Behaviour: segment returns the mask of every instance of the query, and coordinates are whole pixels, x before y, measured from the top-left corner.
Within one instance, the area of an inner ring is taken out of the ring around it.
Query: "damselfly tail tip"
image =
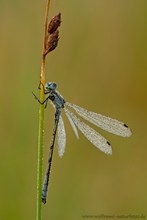
[[[46,204],[46,198],[42,198],[42,203]]]

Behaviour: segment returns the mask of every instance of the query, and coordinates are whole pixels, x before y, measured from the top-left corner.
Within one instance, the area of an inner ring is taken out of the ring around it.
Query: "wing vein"
[[[111,146],[107,140],[92,128],[79,119],[78,117],[71,112],[65,107],[64,109],[67,114],[70,115],[70,116],[75,124],[88,140],[94,145],[102,151],[107,154],[112,154],[112,151]]]
[[[119,121],[115,119],[113,119],[109,117],[104,116],[100,114],[93,112],[87,110],[74,104],[67,102],[66,101],[66,105],[75,110],[78,115],[79,115],[86,120],[99,127],[104,130],[114,134],[117,135],[124,137],[129,137],[132,133],[130,129],[127,125],[122,122]]]

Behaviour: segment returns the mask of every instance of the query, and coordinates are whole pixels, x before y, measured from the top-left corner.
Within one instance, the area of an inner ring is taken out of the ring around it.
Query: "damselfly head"
[[[51,90],[49,91],[53,90],[56,90],[57,86],[58,85],[54,82],[47,82],[45,85],[45,90]]]

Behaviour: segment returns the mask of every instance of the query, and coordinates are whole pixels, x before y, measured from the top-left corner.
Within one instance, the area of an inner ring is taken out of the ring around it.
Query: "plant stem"
[[[44,106],[42,105],[40,105],[39,114],[39,125],[38,142],[38,153],[37,170],[37,207],[36,220],[41,220],[42,213],[41,208],[41,203],[42,185],[42,169],[43,163],[42,165],[43,153],[43,137],[44,119]],[[45,60],[45,57],[42,57],[42,59],[41,74],[45,75],[44,74]],[[41,89],[40,92],[40,100],[43,101],[44,99],[44,93],[43,89]],[[40,87],[42,88],[42,86]]]
[[[43,163],[42,165],[43,159],[43,142],[44,124],[44,105],[40,105],[39,114],[39,123],[38,142],[38,152],[37,171],[37,199],[36,216],[36,220],[41,220],[42,218],[41,194],[42,194],[42,171]],[[43,102],[44,98],[44,87],[43,89],[45,82],[45,58],[46,56],[44,54],[46,42],[47,31],[48,17],[50,2],[50,0],[47,0],[46,2],[45,15],[44,29],[43,44],[42,55],[41,70],[40,79],[41,83],[40,90],[40,101]]]

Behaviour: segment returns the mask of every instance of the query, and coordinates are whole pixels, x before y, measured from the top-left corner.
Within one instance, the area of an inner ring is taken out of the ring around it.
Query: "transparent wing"
[[[89,111],[83,108],[68,102],[66,102],[66,105],[74,109],[76,112],[78,114],[83,118],[97,126],[111,133],[124,137],[129,137],[132,133],[130,129],[127,125],[122,122],[119,121],[115,119],[113,119],[109,117],[104,116],[100,114]]]
[[[102,151],[107,154],[112,154],[112,151],[110,143],[103,137],[97,132],[93,129],[87,125],[78,118],[71,112],[65,107],[64,108],[65,112],[69,115],[70,115],[70,116],[75,124],[79,129],[85,136],[89,141]]]
[[[58,122],[57,137],[57,141],[58,153],[60,157],[62,157],[64,153],[66,144],[66,136],[64,124],[63,120],[60,114],[59,122]]]
[[[74,123],[69,113],[67,113],[69,112],[64,109],[65,111],[65,113],[67,117],[74,132],[77,138],[78,140],[79,138],[78,132],[77,128]]]

